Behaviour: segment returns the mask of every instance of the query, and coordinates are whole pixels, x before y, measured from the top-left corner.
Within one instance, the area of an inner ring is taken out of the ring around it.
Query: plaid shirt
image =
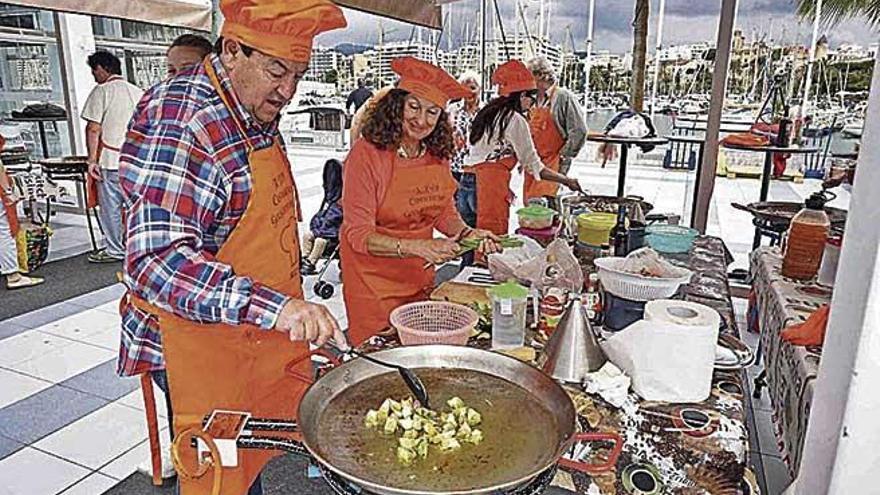
[[[222,89],[232,108],[227,108],[202,65],[151,88],[138,105],[121,152],[120,178],[127,216],[125,283],[133,294],[164,310],[196,322],[236,324],[251,323],[266,329],[272,328],[282,307],[289,297],[246,277],[237,276],[230,266],[216,261],[215,256],[242,216],[248,204],[251,182],[245,137],[236,125],[234,117],[240,120],[256,149],[269,147],[278,135],[277,122],[263,127],[255,121],[234,94],[228,75],[217,57],[212,55],[209,59],[218,75]],[[117,371],[121,375],[130,375],[164,368],[160,334],[155,318],[130,305],[122,304],[122,335]]]

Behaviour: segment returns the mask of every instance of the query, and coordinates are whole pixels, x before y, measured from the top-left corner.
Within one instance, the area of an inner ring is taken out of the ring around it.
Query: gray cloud
[[[740,0],[737,17],[737,29],[743,30],[747,37],[760,36],[787,43],[810,44],[811,22],[797,18],[795,0]],[[667,0],[664,33],[664,45],[687,43],[702,41],[714,42],[720,8],[720,0]],[[632,44],[631,23],[634,4],[633,0],[596,0],[596,19],[594,25],[594,49],[621,52],[629,50]],[[588,0],[555,0],[552,8],[551,37],[554,41],[567,46],[566,26],[570,28],[577,49],[583,49],[586,36]],[[479,21],[479,0],[463,0],[446,6],[447,22],[441,43],[442,48],[447,45],[446,37],[451,36],[454,46],[462,41],[467,27],[472,39],[476,37]],[[331,45],[341,42],[376,43],[379,17],[347,10],[350,27],[346,30],[329,33],[321,36],[317,42],[324,45]],[[825,30],[833,47],[845,43],[869,44],[878,41],[878,31],[870,28],[865,22],[853,20]],[[497,0],[504,28],[509,37],[515,31],[516,18],[513,0]],[[403,23],[383,19],[382,24],[386,32],[386,40],[409,39],[413,27]],[[659,0],[652,0],[649,34],[649,46],[654,46]],[[530,24],[538,17],[538,0],[523,0]]]

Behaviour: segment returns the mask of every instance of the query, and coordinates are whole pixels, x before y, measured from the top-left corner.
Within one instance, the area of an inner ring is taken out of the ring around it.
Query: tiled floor
[[[123,289],[117,285],[30,313],[0,323],[0,495],[92,495],[101,493],[132,473],[149,457],[141,393],[137,378],[117,378],[114,368],[119,336],[116,303]],[[751,241],[750,219],[729,207],[729,201],[749,202],[757,198],[757,181],[718,179],[710,231],[724,236],[742,267]],[[693,181],[693,172],[665,172],[657,167],[632,166],[626,193],[642,195],[655,205],[655,211],[681,214]],[[751,454],[769,494],[776,495],[787,482],[787,473],[775,449],[767,399],[753,403],[748,409],[756,424]],[[298,152],[293,161],[306,215],[317,210],[321,200],[321,166],[328,155],[322,151]],[[65,225],[57,230],[52,246],[65,256],[89,250],[88,241],[81,217],[59,215],[53,219]],[[616,166],[602,169],[579,160],[574,169],[582,184],[596,194],[611,194],[616,187]],[[346,320],[335,262],[324,278],[338,287],[333,298],[324,302],[344,326]],[[773,193],[788,196],[795,194],[801,197],[816,188],[816,184],[773,183]],[[157,394],[157,410],[166,429],[164,398]],[[312,292],[313,276],[304,283],[307,297],[317,300]],[[593,156],[591,149],[582,156]],[[160,436],[165,443],[167,431]]]

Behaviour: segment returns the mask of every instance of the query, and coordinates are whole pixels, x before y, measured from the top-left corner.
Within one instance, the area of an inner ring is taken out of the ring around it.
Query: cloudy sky
[[[812,23],[800,20],[795,14],[796,6],[795,0],[740,0],[736,25],[749,37],[756,35],[783,42],[809,44]],[[667,0],[663,45],[678,44],[699,41],[714,41],[721,0]],[[596,17],[594,31],[594,45],[596,50],[623,52],[631,48],[631,24],[634,0],[596,0]],[[578,49],[583,49],[586,35],[588,0],[554,0],[552,4],[552,39],[567,46],[566,26],[570,26],[571,32]],[[322,35],[317,42],[328,47],[344,41],[376,44],[379,17],[347,10],[350,29]],[[461,0],[444,8],[448,19],[440,46],[446,46],[446,36],[452,34],[453,46],[463,39],[466,21],[470,21],[470,30],[472,34],[478,24],[479,0]],[[833,48],[843,43],[871,44],[880,40],[880,31],[860,21],[848,21],[836,26],[824,28]],[[408,39],[413,28],[409,25],[386,20],[382,21],[387,40]],[[514,0],[497,0],[507,36],[515,30]],[[653,47],[660,0],[652,0],[649,45]],[[535,19],[539,14],[539,0],[520,0],[526,7],[526,19]]]

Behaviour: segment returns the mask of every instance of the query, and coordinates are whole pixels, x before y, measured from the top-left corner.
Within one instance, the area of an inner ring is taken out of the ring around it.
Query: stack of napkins
[[[597,371],[586,375],[584,379],[584,388],[587,393],[596,394],[600,395],[605,401],[616,407],[620,407],[625,403],[631,383],[631,379],[621,370],[609,361]]]

